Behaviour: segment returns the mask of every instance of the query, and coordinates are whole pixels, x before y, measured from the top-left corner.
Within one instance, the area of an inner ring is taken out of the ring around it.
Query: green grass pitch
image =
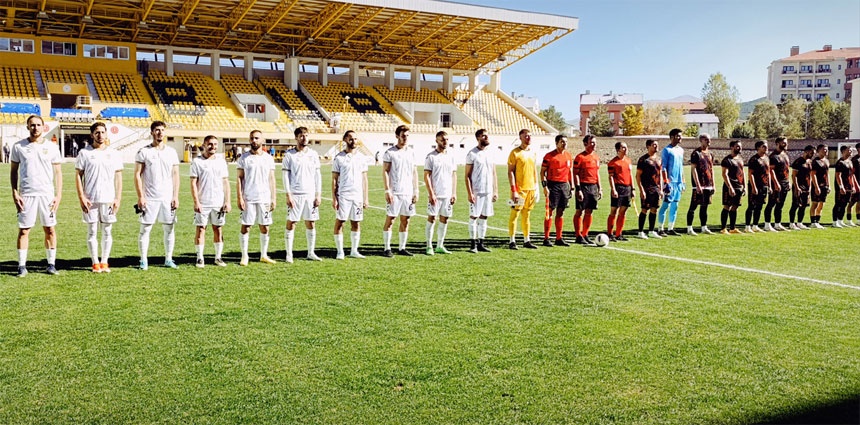
[[[252,231],[250,267],[238,267],[238,212],[230,213],[225,231],[226,269],[212,266],[211,230],[206,247],[208,267],[194,268],[192,212],[186,164],[181,166],[182,185],[175,257],[181,266],[175,271],[160,267],[163,250],[158,226],[152,231],[149,272],[136,270],[138,225],[132,209],[135,197],[129,166],[124,173],[124,197],[115,236],[111,275],[91,273],[71,164],[64,165],[64,193],[59,215],[58,277],[45,275],[41,228],[31,231],[30,276],[15,279],[15,210],[8,192],[9,165],[0,165],[0,185],[7,188],[0,223],[0,325],[0,423],[114,424],[119,423],[437,423],[627,423],[631,424],[696,423],[722,424],[776,422],[848,401],[848,418],[860,395],[860,290],[608,249],[578,247],[504,250],[507,233],[489,229],[493,253],[477,255],[466,252],[467,228],[462,224],[450,224],[447,244],[453,255],[423,256],[424,218],[414,216],[409,233],[414,258],[381,258],[382,210],[368,209],[361,231],[365,260],[334,261],[333,210],[325,199],[318,224],[318,252],[325,261],[283,263],[284,201],[280,194],[270,249],[276,266],[257,263],[257,231]],[[860,228],[748,235],[681,237],[613,244],[626,249],[860,286]],[[499,167],[501,197],[489,226],[507,228],[507,180]],[[371,205],[384,206],[380,167],[370,167]],[[465,189],[460,181],[454,220],[467,221]],[[609,202],[603,199],[591,229],[604,230]],[[543,199],[532,215],[532,232],[542,232]],[[689,190],[680,204],[678,227],[685,228]],[[305,239],[300,227],[296,234],[297,259],[304,257]],[[330,167],[323,167],[324,198],[330,197]],[[711,228],[719,227],[719,205],[711,206]],[[423,215],[427,196],[423,190],[417,211]],[[637,226],[633,211],[629,211],[626,229]],[[822,216],[829,224],[833,195]],[[565,229],[572,231],[570,209]]]

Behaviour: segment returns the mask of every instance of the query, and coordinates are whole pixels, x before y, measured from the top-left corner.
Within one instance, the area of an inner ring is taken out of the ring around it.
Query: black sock
[[[782,212],[784,204],[785,203],[779,203],[775,206],[774,213],[774,222],[778,224],[782,224]]]
[[[721,209],[721,229],[726,229],[726,227],[728,220],[729,215],[729,211],[725,209]]]
[[[753,212],[753,206],[749,205],[746,210],[745,213],[745,222],[747,226],[751,225]]]
[[[775,205],[775,203],[768,202],[764,210],[764,215],[765,223],[770,223],[771,221],[772,212]]]
[[[729,213],[730,225],[730,229],[736,229],[737,214],[737,210],[730,210]]]
[[[797,212],[797,223],[802,223],[804,219],[806,209],[804,207],[800,207]]]
[[[640,233],[644,231],[644,227],[647,215],[644,211],[640,213],[638,217],[639,219],[638,221],[639,227],[638,229]]]
[[[796,223],[795,219],[798,208],[798,206],[793,202],[789,210],[789,222],[792,223]]]
[[[708,226],[707,225],[707,219],[708,217],[707,210],[706,206],[702,206],[702,207],[699,212],[700,222],[702,227]]]
[[[852,220],[852,216],[851,209],[847,209],[847,220],[850,221]]]
[[[761,206],[758,206],[754,209],[753,214],[753,224],[754,226],[758,226],[760,221],[761,215]]]
[[[649,232],[653,231],[656,223],[657,213],[651,212],[653,213],[650,213],[648,218],[649,220]]]
[[[693,222],[695,214],[695,209],[696,209],[695,205],[691,203],[689,210],[688,208],[687,217],[687,224],[689,228],[693,225]],[[702,209],[704,210],[704,205]]]

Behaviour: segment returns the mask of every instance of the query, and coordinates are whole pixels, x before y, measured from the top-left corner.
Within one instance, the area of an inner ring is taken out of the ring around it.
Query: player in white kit
[[[487,148],[490,144],[486,129],[478,129],[475,134],[478,145],[467,153],[465,164],[465,181],[470,208],[470,218],[468,226],[470,242],[470,252],[491,252],[484,244],[487,230],[487,218],[494,215],[493,203],[498,200],[498,187],[496,169],[490,157],[490,152]]]
[[[195,241],[196,261],[196,267],[201,268],[205,266],[204,255],[204,246],[206,227],[211,223],[213,231],[215,256],[214,264],[222,267],[227,265],[222,259],[223,245],[222,228],[226,222],[226,214],[230,212],[231,208],[230,198],[229,175],[226,161],[222,155],[217,154],[219,142],[215,135],[207,135],[204,140],[202,154],[194,159],[190,168],[191,193],[194,205],[194,223],[196,227]]]
[[[140,149],[136,155],[134,177],[136,190],[138,198],[137,209],[141,215],[139,220],[141,224],[139,235],[140,270],[148,270],[148,252],[151,228],[157,220],[163,225],[163,241],[165,252],[165,267],[173,268],[177,267],[172,257],[175,241],[174,227],[176,220],[176,212],[179,202],[178,196],[179,184],[178,157],[176,152],[173,148],[166,146],[164,137],[166,126],[162,121],[154,121],[151,126],[152,143]]]
[[[57,235],[55,230],[56,222],[56,212],[60,202],[62,193],[61,155],[57,145],[43,138],[44,122],[40,116],[32,115],[27,118],[26,123],[30,136],[14,144],[10,153],[10,178],[13,199],[18,213],[18,224],[19,230],[17,239],[18,257],[18,278],[28,275],[26,264],[29,243],[29,231],[35,224],[37,215],[44,231],[47,262],[46,273],[53,275],[57,274],[55,262],[56,258]]]
[[[447,132],[439,131],[436,135],[436,148],[426,156],[424,168],[424,180],[428,191],[427,220],[425,231],[427,246],[426,255],[434,255],[433,240],[434,227],[437,216],[439,220],[438,238],[435,253],[446,254],[451,254],[444,246],[444,241],[447,231],[447,221],[453,214],[453,206],[456,201],[456,167],[452,155],[447,152],[448,139]]]
[[[92,269],[94,273],[110,272],[108,261],[112,246],[112,226],[116,221],[116,214],[119,209],[122,195],[122,172],[123,167],[121,156],[116,150],[108,146],[106,127],[103,123],[97,122],[91,125],[91,144],[79,152],[76,161],[76,188],[82,211],[82,220],[87,226],[87,246],[92,262]],[[101,259],[99,255],[98,229],[102,232]]]
[[[308,147],[308,130],[304,127],[295,128],[294,134],[297,143],[296,147],[287,151],[283,158],[283,178],[286,195],[286,201],[288,209],[285,235],[286,259],[288,263],[293,263],[293,246],[295,225],[299,220],[304,220],[306,229],[307,253],[307,259],[313,261],[322,261],[314,252],[316,239],[315,223],[319,218],[319,206],[321,202],[321,185],[320,162],[318,153],[312,149]]]
[[[386,150],[383,156],[383,179],[386,203],[386,218],[383,229],[384,257],[393,257],[393,253],[390,247],[391,237],[391,227],[396,217],[400,216],[398,255],[413,256],[406,248],[408,237],[408,226],[410,217],[415,215],[415,206],[418,200],[418,178],[417,169],[414,163],[412,150],[407,145],[410,129],[405,125],[401,125],[396,128],[397,145]]]
[[[275,165],[273,157],[262,147],[264,141],[262,131],[254,130],[249,134],[250,151],[243,153],[237,162],[237,204],[241,212],[240,217],[240,245],[241,253],[240,266],[248,266],[248,251],[249,229],[255,224],[259,224],[260,234],[260,261],[270,265],[276,262],[269,258],[267,253],[269,241],[269,227],[272,223],[272,212],[276,207],[276,195],[274,171]]]
[[[368,189],[367,172],[368,168],[366,159],[356,151],[357,140],[353,131],[347,131],[342,138],[347,148],[335,156],[332,165],[332,204],[336,214],[334,229],[334,235],[337,251],[336,259],[344,259],[342,226],[349,219],[351,226],[350,238],[351,244],[351,251],[349,256],[353,258],[365,258],[358,251],[360,240],[360,225],[363,218],[363,212],[368,206]]]

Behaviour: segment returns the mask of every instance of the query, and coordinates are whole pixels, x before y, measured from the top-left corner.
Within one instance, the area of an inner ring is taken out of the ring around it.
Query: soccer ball
[[[602,233],[598,235],[597,234],[596,241],[597,246],[603,247],[607,247],[609,244],[609,237],[604,233]]]

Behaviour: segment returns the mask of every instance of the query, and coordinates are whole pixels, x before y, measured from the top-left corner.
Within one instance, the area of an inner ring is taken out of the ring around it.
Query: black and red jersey
[[[732,155],[727,155],[721,162],[721,166],[728,171],[728,177],[729,181],[724,183],[732,184],[731,185],[734,190],[739,190],[743,189],[745,180],[743,172],[744,172],[744,167],[743,160],[740,156],[732,157]]]
[[[770,156],[770,164],[774,171],[775,177],[782,187],[785,188],[790,179],[790,160],[788,154],[785,152],[778,152],[774,151]]]
[[[801,156],[799,157],[792,163],[791,168],[797,171],[796,177],[798,189],[803,192],[809,191],[811,182],[810,174],[812,166],[811,161]]]
[[[692,152],[690,162],[696,166],[694,172],[697,174],[699,183],[702,189],[713,189],[714,184],[713,171],[713,155],[708,151],[702,151],[700,147]]]
[[[637,169],[642,171],[640,178],[643,191],[646,193],[661,193],[660,176],[661,162],[657,159],[652,159],[647,153],[638,159]]]
[[[826,177],[828,175],[830,163],[826,158],[821,158],[817,157],[812,160],[812,172],[816,177],[817,182],[819,187],[827,187],[829,186],[827,182]]]
[[[764,156],[754,155],[749,160],[747,164],[751,174],[751,176],[756,187],[759,192],[764,191],[770,183],[770,166],[768,157]]]

